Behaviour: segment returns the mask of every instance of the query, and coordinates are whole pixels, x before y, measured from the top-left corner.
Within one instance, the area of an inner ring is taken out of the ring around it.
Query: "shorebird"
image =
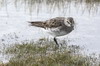
[[[59,46],[59,45],[57,41],[56,37],[63,36],[69,34],[73,29],[74,31],[74,27],[75,23],[73,18],[71,17],[66,17],[68,18],[62,17],[57,17],[44,21],[32,21],[28,22],[31,23],[31,26],[36,26],[37,27],[44,28],[47,32],[53,36],[54,36],[54,40],[57,45]]]

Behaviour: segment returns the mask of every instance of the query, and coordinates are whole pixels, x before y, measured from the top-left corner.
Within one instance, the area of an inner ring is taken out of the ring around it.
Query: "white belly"
[[[60,36],[62,36],[68,34],[67,31],[62,30],[58,29],[61,27],[57,28],[46,29],[46,32],[55,37]]]

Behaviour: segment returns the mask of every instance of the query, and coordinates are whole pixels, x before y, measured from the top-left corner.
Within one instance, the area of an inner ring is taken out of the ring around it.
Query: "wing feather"
[[[50,28],[54,28],[62,26],[63,22],[64,22],[64,18],[62,17],[55,17],[57,18],[53,18],[49,20],[47,20],[45,21],[47,25],[46,27]]]
[[[44,21],[32,21],[28,23],[31,23],[31,26],[34,26],[44,28],[54,28],[59,27],[63,25],[64,21],[65,18],[63,17],[58,17],[54,18],[47,20],[43,22]]]
[[[44,28],[44,23],[41,21],[33,21],[28,23],[31,23],[31,26],[34,26]]]

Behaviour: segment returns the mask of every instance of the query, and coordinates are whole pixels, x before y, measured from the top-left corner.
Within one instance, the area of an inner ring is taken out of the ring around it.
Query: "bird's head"
[[[68,27],[74,27],[75,23],[73,18],[71,17],[69,17],[64,20],[64,24]]]

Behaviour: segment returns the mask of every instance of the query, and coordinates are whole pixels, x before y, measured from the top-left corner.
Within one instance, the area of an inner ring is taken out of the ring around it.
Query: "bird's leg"
[[[59,45],[57,41],[56,37],[54,37],[54,40],[57,46],[59,47]]]

